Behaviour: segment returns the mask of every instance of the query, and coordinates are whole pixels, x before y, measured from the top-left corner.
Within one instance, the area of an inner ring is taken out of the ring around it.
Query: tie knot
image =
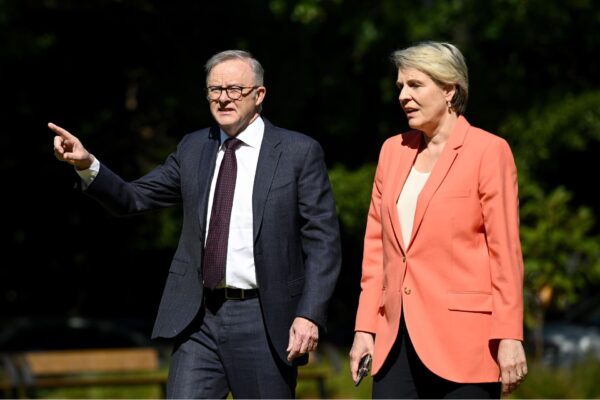
[[[235,151],[241,144],[243,142],[236,138],[230,138],[225,141],[224,144],[226,150],[231,150]]]

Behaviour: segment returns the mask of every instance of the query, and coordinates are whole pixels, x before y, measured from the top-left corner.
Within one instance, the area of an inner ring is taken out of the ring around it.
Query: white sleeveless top
[[[418,196],[422,190],[430,175],[430,171],[426,173],[417,171],[413,165],[398,199],[397,204],[397,208],[405,247],[408,247],[411,238]]]

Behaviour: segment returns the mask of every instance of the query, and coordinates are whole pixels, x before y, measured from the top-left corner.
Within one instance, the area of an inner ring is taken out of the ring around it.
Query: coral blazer
[[[500,373],[496,360],[498,338],[523,339],[523,265],[519,233],[517,174],[513,157],[507,142],[499,137],[472,126],[461,116],[418,199],[410,244],[403,243],[396,202],[416,157],[422,136],[417,130],[389,138],[382,147],[374,182],[365,238],[360,296],[355,329],[375,334],[373,375],[380,370],[397,338],[402,311],[410,337],[421,360],[435,374],[451,381],[465,383],[498,381]]]

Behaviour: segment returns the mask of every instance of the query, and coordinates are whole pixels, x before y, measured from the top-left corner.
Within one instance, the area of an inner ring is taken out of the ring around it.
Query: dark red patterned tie
[[[242,142],[239,139],[233,138],[225,141],[224,145],[225,150],[219,171],[213,198],[211,215],[208,234],[205,247],[203,272],[204,282],[204,286],[213,289],[224,278],[228,243],[230,220],[237,173],[237,164],[235,151]]]

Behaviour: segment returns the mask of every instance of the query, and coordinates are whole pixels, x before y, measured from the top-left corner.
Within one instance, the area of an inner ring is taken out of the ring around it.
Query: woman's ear
[[[448,85],[444,85],[443,89],[445,98],[447,102],[452,102],[457,91],[457,87],[456,85],[446,84]]]

